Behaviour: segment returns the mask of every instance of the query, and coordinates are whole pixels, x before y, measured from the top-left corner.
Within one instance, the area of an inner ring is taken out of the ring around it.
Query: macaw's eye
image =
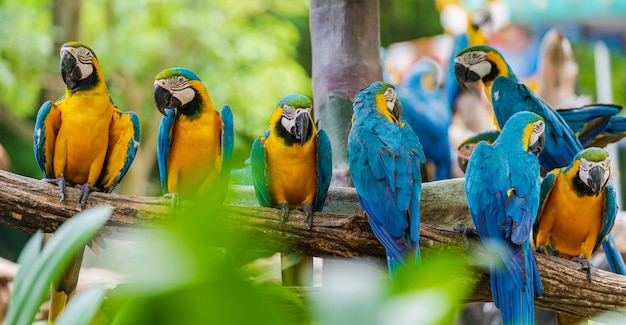
[[[86,48],[82,47],[78,47],[80,48],[76,48],[76,55],[78,60],[82,63],[88,64],[92,62],[93,58],[93,55],[91,51]]]
[[[590,166],[589,166],[590,164],[586,159],[582,158],[580,160],[580,165],[579,169],[584,172],[588,171]]]
[[[534,125],[534,129],[532,130],[536,133],[543,133],[545,129],[545,123],[542,121],[537,121]]]

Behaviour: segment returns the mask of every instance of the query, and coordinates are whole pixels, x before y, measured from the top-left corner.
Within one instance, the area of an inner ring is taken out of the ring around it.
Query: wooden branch
[[[227,200],[228,205],[222,207],[219,212],[230,224],[224,232],[245,233],[254,238],[263,240],[255,243],[256,247],[286,252],[291,251],[313,256],[334,256],[354,258],[375,258],[383,261],[384,250],[372,233],[358,203],[353,189],[343,188],[330,189],[327,208],[339,213],[320,212],[315,214],[313,228],[309,230],[301,211],[292,211],[289,221],[280,227],[277,209],[243,206],[257,204],[250,187],[233,186]],[[536,254],[543,285],[544,296],[536,300],[536,306],[546,309],[561,311],[571,314],[586,317],[603,312],[617,312],[626,308],[626,277],[597,269],[593,270],[593,281],[589,283],[579,265],[569,261]],[[79,189],[68,188],[65,202],[59,204],[56,186],[7,172],[0,171],[0,221],[30,233],[40,228],[49,232],[53,231],[64,221],[79,211]],[[460,233],[449,231],[456,223],[469,221],[464,192],[463,179],[449,180],[424,184],[422,200],[422,224],[420,242],[424,250],[435,248],[452,249],[464,246]],[[158,197],[145,197],[98,193],[91,193],[87,206],[106,204],[114,207],[113,215],[104,228],[104,235],[117,237],[151,225],[154,221],[166,219],[171,210],[169,200]],[[480,302],[491,301],[488,270],[481,268],[479,277],[475,279],[476,289],[467,302]],[[476,235],[470,233],[470,244],[466,252],[474,261],[487,261],[486,255]],[[314,289],[303,289],[306,293]]]

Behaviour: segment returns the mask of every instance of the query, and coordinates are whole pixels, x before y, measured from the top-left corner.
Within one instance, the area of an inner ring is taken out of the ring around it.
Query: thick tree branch
[[[309,230],[301,211],[293,211],[288,222],[281,227],[276,209],[245,206],[257,204],[252,191],[249,187],[233,186],[226,206],[220,211],[231,226],[223,231],[241,232],[246,231],[256,238],[264,238],[260,247],[281,251],[291,251],[313,256],[330,256],[384,259],[384,250],[373,235],[358,203],[353,189],[345,188],[331,189],[326,210],[338,213],[315,213],[313,229]],[[543,283],[544,296],[536,301],[537,306],[545,309],[562,311],[579,316],[589,316],[604,312],[616,312],[626,307],[626,277],[599,270],[593,270],[593,282],[589,283],[579,265],[569,261],[536,255]],[[6,172],[0,170],[0,221],[30,233],[40,228],[48,232],[53,231],[64,221],[79,211],[78,189],[68,188],[66,202],[59,204],[56,187],[43,182]],[[460,233],[449,230],[460,221],[470,225],[463,187],[463,178],[445,181],[429,183],[423,185],[421,244],[425,251],[434,247],[445,249],[459,248],[464,245]],[[113,214],[103,231],[105,235],[118,237],[143,227],[149,227],[154,221],[166,219],[170,211],[170,202],[163,198],[91,193],[87,206],[107,204],[115,208]],[[476,289],[467,302],[482,302],[491,300],[489,285],[488,270],[480,269],[481,276],[475,279]],[[466,252],[475,260],[486,261],[486,256],[475,234],[470,234],[470,245]],[[315,294],[314,289],[302,289],[307,294]]]

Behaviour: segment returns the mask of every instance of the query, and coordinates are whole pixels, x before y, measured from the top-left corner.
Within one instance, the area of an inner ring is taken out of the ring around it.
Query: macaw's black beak
[[[467,84],[474,83],[481,79],[480,75],[472,71],[466,66],[460,63],[455,63],[454,68],[454,73],[458,83],[463,89],[467,90]]]
[[[154,98],[157,108],[162,115],[167,116],[165,109],[169,108],[173,109],[177,108],[181,106],[181,102],[176,98],[172,96],[171,92],[165,89],[158,85],[155,85],[154,90]]]
[[[460,168],[465,174],[467,166],[468,165],[469,159],[464,158],[459,156],[458,158],[457,156],[457,161]]]
[[[311,131],[310,114],[304,112],[296,117],[295,124],[295,130],[294,134],[300,139],[300,145],[304,145],[311,135]]]
[[[528,151],[537,155],[540,155],[543,150],[545,146],[545,133],[542,133],[536,142],[530,146]]]
[[[593,166],[589,171],[589,187],[592,189],[593,193],[597,196],[599,195],[602,189],[604,178],[604,170],[599,166]]]
[[[392,113],[398,122],[400,120],[402,116],[402,110],[403,110],[401,102],[399,99],[396,99]]]
[[[81,80],[82,76],[81,70],[78,68],[76,59],[70,52],[66,50],[61,53],[60,65],[62,77],[68,88],[72,89],[74,84],[80,80]]]

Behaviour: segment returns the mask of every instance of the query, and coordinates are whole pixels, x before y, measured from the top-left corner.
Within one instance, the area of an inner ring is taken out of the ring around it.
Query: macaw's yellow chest
[[[56,138],[53,157],[53,169],[56,178],[62,173],[68,183],[83,184],[87,183],[94,185],[101,173],[109,144],[109,129],[114,109],[108,95],[96,96],[81,94],[76,94],[57,103],[61,112],[61,124]]]
[[[571,181],[568,180],[564,174],[560,174],[557,179],[541,218],[553,218],[553,225],[550,231],[550,240],[555,248],[559,251],[561,255],[567,255],[573,257],[583,254],[588,256],[595,245],[602,226],[605,197],[604,192],[598,196],[578,196],[572,188]]]
[[[313,204],[317,188],[316,155],[316,145],[315,136],[309,141],[302,145],[295,143],[290,146],[284,144],[284,140],[271,134],[265,141],[266,160],[268,175],[270,193],[277,204],[287,202],[293,209],[303,204]]]
[[[168,191],[177,193],[184,197],[193,197],[203,192],[215,184],[220,174],[222,159],[221,147],[222,125],[220,116],[215,110],[205,112],[198,118],[190,120],[183,116],[179,117],[173,126],[168,163]]]

